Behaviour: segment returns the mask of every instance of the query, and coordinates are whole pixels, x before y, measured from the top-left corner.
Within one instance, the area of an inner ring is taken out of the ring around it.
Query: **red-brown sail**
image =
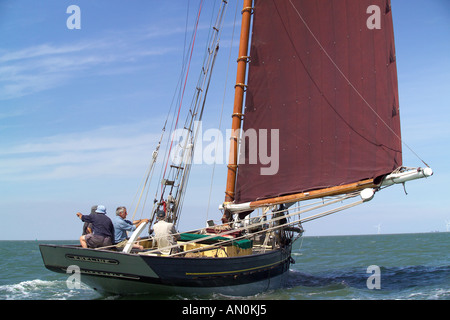
[[[279,149],[278,160],[276,174],[262,175],[260,169],[269,167],[257,158],[257,163],[252,165],[249,143],[241,149],[236,186],[235,203],[240,203],[347,184],[388,174],[402,164],[401,151],[399,107],[393,26],[389,0],[255,0],[249,69],[243,131],[267,129],[270,143],[270,131],[279,129]]]

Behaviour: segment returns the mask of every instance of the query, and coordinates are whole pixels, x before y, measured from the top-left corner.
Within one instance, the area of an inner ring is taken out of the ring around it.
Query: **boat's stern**
[[[138,290],[139,285],[145,283],[158,281],[159,277],[148,264],[137,255],[127,254],[118,251],[87,249],[77,246],[43,244],[39,246],[44,264],[46,268],[52,271],[60,273],[67,273],[68,277],[78,271],[80,281],[94,289],[102,292],[119,293],[125,293]]]

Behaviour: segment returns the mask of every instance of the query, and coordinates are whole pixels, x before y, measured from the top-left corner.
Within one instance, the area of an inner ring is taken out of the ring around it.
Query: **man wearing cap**
[[[79,212],[75,213],[83,222],[87,222],[92,223],[92,231],[94,232],[80,237],[80,243],[83,248],[97,248],[102,247],[109,246],[113,244],[114,234],[114,228],[112,222],[110,218],[106,216],[106,209],[104,205],[99,205],[95,211],[96,214],[83,215]]]
[[[154,235],[158,248],[162,254],[167,254],[179,252],[180,249],[177,247],[170,248],[178,243],[175,241],[181,237],[177,233],[173,224],[168,222],[164,220],[166,215],[164,211],[160,210],[156,213],[158,221],[153,227]]]

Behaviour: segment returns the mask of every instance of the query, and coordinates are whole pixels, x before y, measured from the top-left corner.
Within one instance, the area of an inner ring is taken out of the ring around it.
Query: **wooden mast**
[[[245,89],[246,71],[248,60],[248,51],[251,16],[253,11],[252,4],[252,0],[244,0],[242,15],[242,19],[240,39],[239,52],[237,63],[237,71],[235,91],[234,107],[232,117],[232,131],[230,141],[230,151],[228,164],[227,181],[225,195],[225,203],[232,202],[235,196],[235,187],[237,171],[238,149],[238,141],[240,133],[242,118],[243,101]]]

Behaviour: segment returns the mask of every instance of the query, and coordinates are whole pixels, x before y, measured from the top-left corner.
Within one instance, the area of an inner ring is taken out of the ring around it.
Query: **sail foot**
[[[378,184],[374,182],[374,178],[360,181],[354,183],[315,190],[312,190],[308,192],[303,192],[272,198],[252,201],[238,204],[230,202],[224,203],[224,207],[234,213],[255,209],[261,207],[286,203],[291,203],[295,202],[327,197],[350,193],[368,188],[374,188],[378,187]]]
[[[412,168],[400,167],[400,168],[385,176],[380,183],[373,179],[369,179],[350,184],[317,190],[313,190],[309,192],[304,192],[290,195],[267,199],[259,200],[237,204],[230,202],[223,204],[227,209],[235,213],[249,210],[264,206],[301,201],[332,196],[340,194],[344,194],[367,189],[372,190],[377,188],[390,186],[394,184],[400,184],[417,179],[429,177],[433,175],[433,171],[430,167],[424,168]],[[372,197],[369,191],[366,191],[362,196],[363,200],[368,202]]]

